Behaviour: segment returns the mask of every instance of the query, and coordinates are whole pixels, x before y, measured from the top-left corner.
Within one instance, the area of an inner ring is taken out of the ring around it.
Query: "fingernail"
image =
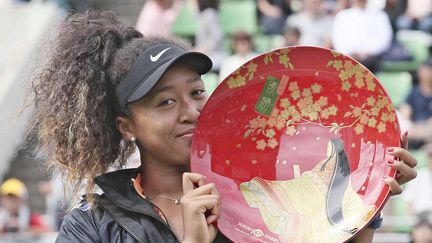
[[[387,150],[389,152],[393,152],[394,151],[394,147],[388,147]]]
[[[390,178],[386,175],[381,178],[384,179],[384,180]]]
[[[392,165],[393,165],[395,161],[393,159],[389,159],[388,161],[387,159],[387,164]]]

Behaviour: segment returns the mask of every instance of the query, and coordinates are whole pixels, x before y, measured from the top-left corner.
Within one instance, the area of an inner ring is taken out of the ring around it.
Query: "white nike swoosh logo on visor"
[[[169,47],[165,49],[160,52],[155,56],[152,56],[152,54],[150,54],[150,59],[152,62],[156,62],[165,52],[171,48],[172,47]]]

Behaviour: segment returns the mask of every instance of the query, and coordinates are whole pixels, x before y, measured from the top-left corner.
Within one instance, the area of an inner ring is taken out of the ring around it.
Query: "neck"
[[[159,163],[151,163],[147,161],[142,163],[142,185],[146,194],[151,197],[153,196],[160,195],[171,196],[176,197],[182,195],[183,191],[182,184],[182,176],[184,172],[188,171],[187,166],[164,166]]]

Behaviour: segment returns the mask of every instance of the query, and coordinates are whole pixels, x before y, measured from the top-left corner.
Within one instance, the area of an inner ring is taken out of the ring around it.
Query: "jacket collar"
[[[133,186],[132,179],[136,177],[140,171],[139,167],[134,169],[124,169],[106,173],[99,176],[95,178],[95,182],[98,187],[103,191],[105,196],[111,201],[118,206],[126,210],[137,212],[149,215],[158,218],[160,218],[153,209],[153,205],[149,202],[140,197]]]

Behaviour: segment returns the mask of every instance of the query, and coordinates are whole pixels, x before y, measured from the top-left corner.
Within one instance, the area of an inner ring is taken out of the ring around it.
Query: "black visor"
[[[212,68],[212,62],[209,57],[202,53],[187,51],[176,46],[168,44],[161,44],[150,47],[140,54],[130,70],[119,84],[116,90],[116,95],[122,110],[126,110],[127,105],[144,97],[157,83],[168,69],[172,65],[177,61],[189,65],[197,71],[201,75],[206,73]]]

